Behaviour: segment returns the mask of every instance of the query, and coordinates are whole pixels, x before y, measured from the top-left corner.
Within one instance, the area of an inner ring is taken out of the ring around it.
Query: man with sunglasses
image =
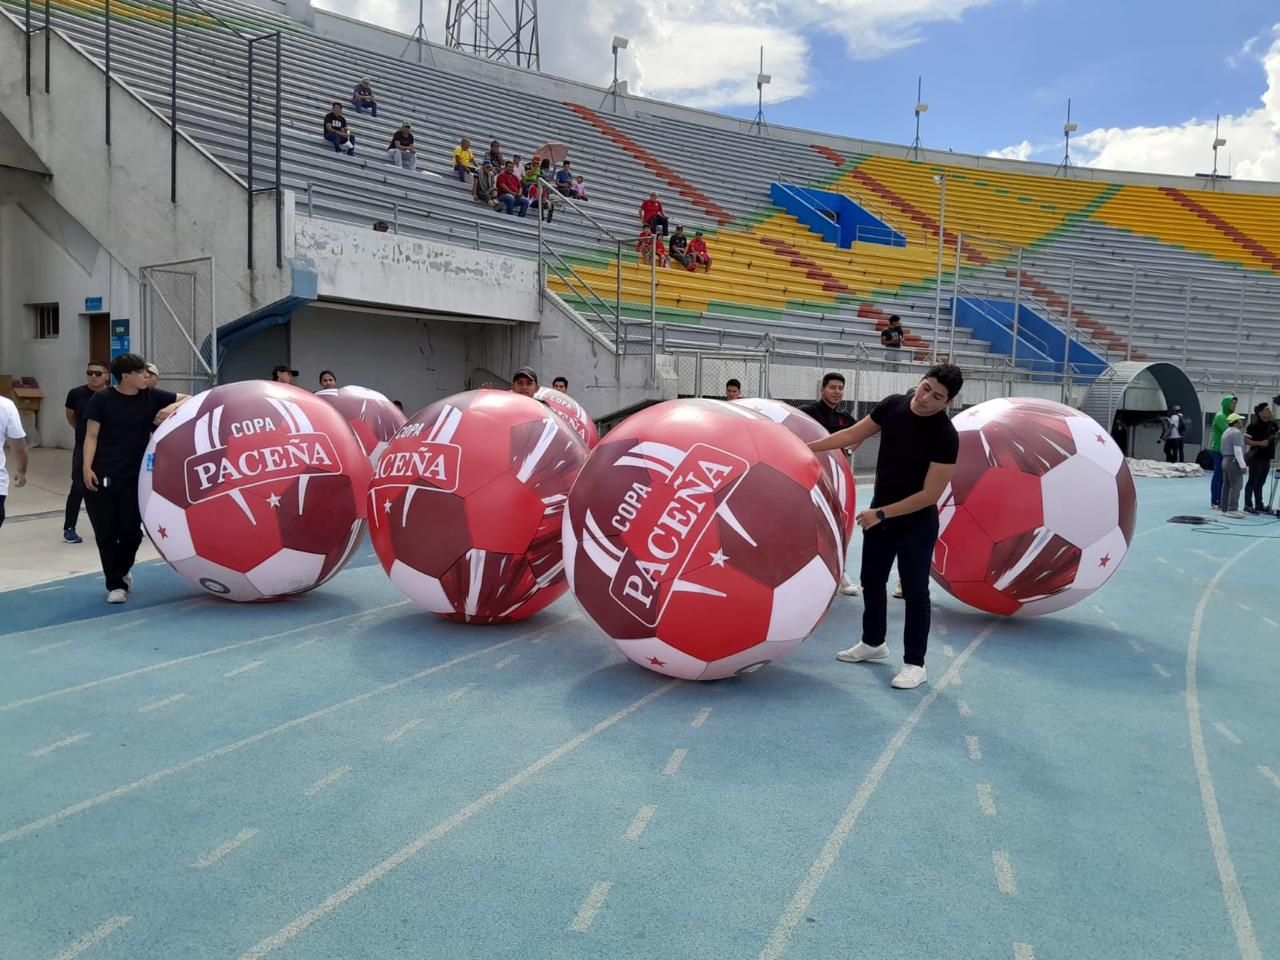
[[[64,523],[63,542],[71,544],[81,544],[83,540],[76,530],[84,493],[83,480],[83,451],[87,421],[86,416],[89,403],[95,394],[110,385],[106,361],[92,360],[86,365],[85,384],[72,388],[67,394],[65,404],[65,415],[67,422],[74,430],[74,444],[72,457],[71,486],[66,502]]]

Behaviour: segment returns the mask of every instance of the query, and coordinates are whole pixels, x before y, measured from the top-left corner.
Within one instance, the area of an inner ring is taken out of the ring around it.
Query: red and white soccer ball
[[[458,394],[432,404],[410,419],[392,438],[379,459],[369,491],[370,535],[377,555],[394,584],[424,610],[461,623],[502,623],[528,618],[566,592],[560,537],[561,517],[570,489],[587,456],[586,447],[558,416],[533,399],[510,392],[485,389]]]
[[[323,398],[337,409],[346,419],[355,434],[371,463],[375,463],[386,443],[406,421],[406,415],[382,393],[362,386],[350,385],[341,388],[318,390],[315,395]]]
[[[1103,585],[1118,570],[1132,539],[1136,515],[1136,489],[1121,450],[1095,420],[1069,407],[1048,400],[1015,398],[989,400],[963,412],[952,420],[959,434],[959,452],[955,474],[939,502],[940,534],[933,557],[933,579],[960,601],[993,614],[1031,616],[1058,611],[1076,604]]]
[[[209,593],[237,601],[271,600],[310,590],[337,574],[358,545],[365,523],[365,497],[372,470],[347,422],[332,406],[307,391],[288,384],[254,380],[218,386],[191,398],[157,429],[150,441],[139,480],[139,504],[145,529],[164,559],[185,579]]]
[[[593,451],[574,486],[564,520],[565,568],[580,605],[632,661],[662,674],[687,679],[717,679],[755,670],[795,650],[820,622],[834,595],[843,563],[843,534],[821,466],[806,446],[784,427],[745,406],[716,400],[690,399],[664,402],[635,414],[609,433]]]
[[[817,455],[832,491],[836,497],[835,506],[841,514],[846,547],[850,541],[856,524],[856,491],[854,478],[847,456],[840,450],[832,450]],[[780,401],[758,398],[740,398],[732,402],[746,406],[782,425],[806,444],[825,438],[830,434],[820,423],[797,407]]]
[[[600,441],[600,435],[595,423],[580,403],[567,394],[548,387],[542,387],[535,393],[534,398],[545,404],[554,412],[563,418],[576,435],[584,442],[589,449],[593,449]]]

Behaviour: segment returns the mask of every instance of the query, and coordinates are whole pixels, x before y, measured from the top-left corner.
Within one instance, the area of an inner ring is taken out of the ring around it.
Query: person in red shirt
[[[508,215],[515,214],[517,207],[519,217],[525,217],[529,206],[529,199],[523,195],[521,179],[514,171],[514,167],[512,161],[506,161],[503,172],[497,176],[498,199]]]
[[[701,231],[696,231],[693,239],[688,243],[687,250],[690,260],[689,270],[694,270],[698,264],[703,265],[704,273],[709,273],[711,259]]]
[[[663,237],[668,234],[668,221],[663,211],[663,207],[655,191],[640,205],[640,212],[642,223],[651,231],[656,234],[660,226]]]
[[[658,260],[658,266],[667,267],[670,261],[665,245],[660,237],[652,233],[649,229],[644,228],[635,247],[642,261],[647,264],[653,262],[653,258],[656,252]]]

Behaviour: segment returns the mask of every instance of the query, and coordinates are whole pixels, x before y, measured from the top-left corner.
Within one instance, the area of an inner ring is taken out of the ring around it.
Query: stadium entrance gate
[[[177,392],[195,394],[217,383],[218,366],[213,281],[213,257],[203,257],[145,266],[140,269],[141,290],[140,295],[141,312],[139,352],[159,367],[162,379]]]

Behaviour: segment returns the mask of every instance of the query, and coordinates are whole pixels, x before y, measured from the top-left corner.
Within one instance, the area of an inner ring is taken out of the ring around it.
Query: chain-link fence
[[[180,392],[194,394],[215,383],[217,374],[216,325],[213,281],[213,258],[198,258],[189,260],[146,266],[141,269],[141,353],[159,367],[163,384]]]

